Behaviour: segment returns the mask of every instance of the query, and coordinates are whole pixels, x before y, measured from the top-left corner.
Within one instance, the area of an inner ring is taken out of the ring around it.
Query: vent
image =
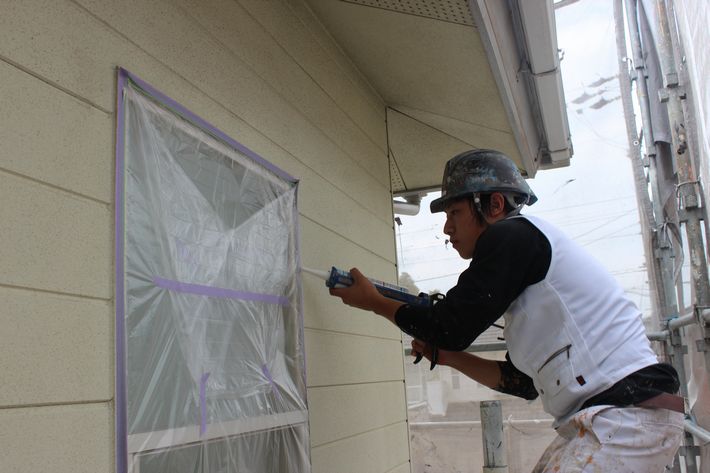
[[[434,2],[430,0],[340,0],[346,3],[355,4],[388,10],[443,21],[470,26],[475,26],[467,4],[466,0],[442,0]]]
[[[395,160],[393,156],[390,155],[389,161],[390,171],[391,189],[393,193],[400,192],[406,190],[406,185],[405,185]]]

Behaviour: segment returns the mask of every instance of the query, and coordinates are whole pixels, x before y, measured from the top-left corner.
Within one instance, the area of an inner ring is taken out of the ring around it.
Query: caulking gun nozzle
[[[304,267],[300,267],[302,271],[323,279],[324,280],[328,280],[330,276],[330,272],[326,271],[312,269]]]

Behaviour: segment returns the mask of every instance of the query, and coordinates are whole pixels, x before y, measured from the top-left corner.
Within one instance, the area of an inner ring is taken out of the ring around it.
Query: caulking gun
[[[429,306],[431,302],[429,296],[424,293],[417,295],[412,294],[404,287],[369,278],[368,278],[383,296],[412,305],[421,306]],[[325,280],[325,285],[330,288],[350,287],[353,283],[352,275],[349,272],[333,267],[328,271],[313,270],[308,268],[302,267],[301,269],[305,272],[313,275]]]

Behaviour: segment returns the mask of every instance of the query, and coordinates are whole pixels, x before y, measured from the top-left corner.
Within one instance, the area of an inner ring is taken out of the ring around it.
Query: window
[[[119,105],[117,138],[116,207],[116,384],[117,472],[310,472],[302,325],[301,292],[298,270],[296,181],[123,69],[119,71]]]

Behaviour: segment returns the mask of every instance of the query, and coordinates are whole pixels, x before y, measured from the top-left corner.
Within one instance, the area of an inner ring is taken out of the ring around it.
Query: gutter
[[[523,60],[522,64],[527,64],[526,78],[532,91],[528,94],[536,116],[541,118],[543,140],[546,144],[546,150],[553,165],[558,162],[563,162],[571,157],[572,149],[564,91],[561,74],[559,53],[557,41],[554,8],[552,0],[541,0],[544,5],[528,0],[510,0],[516,36]]]
[[[480,35],[510,123],[528,177],[533,177],[538,169],[567,166],[573,151],[571,143],[559,62],[553,4],[551,0],[468,0],[469,7]]]

